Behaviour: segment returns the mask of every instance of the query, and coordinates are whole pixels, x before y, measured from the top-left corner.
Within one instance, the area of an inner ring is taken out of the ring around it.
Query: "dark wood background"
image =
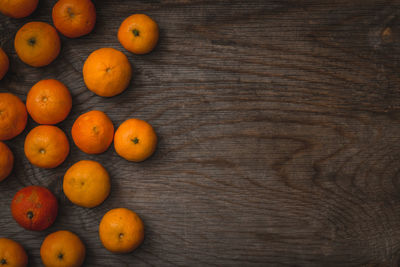
[[[49,66],[42,68],[29,67],[18,60],[13,47],[13,39],[16,32],[24,23],[35,20],[51,22],[51,11],[54,1],[40,0],[39,7],[31,17],[18,20],[0,16],[0,41],[11,60],[11,70],[0,83],[0,91],[10,91],[25,100],[29,88],[40,79],[55,78],[65,83],[73,94],[73,109],[68,119],[59,125],[69,136],[72,150],[66,162],[54,170],[44,170],[32,166],[24,156],[23,145],[26,134],[36,124],[30,119],[24,133],[7,143],[17,156],[13,174],[0,184],[0,235],[12,238],[22,243],[29,253],[31,266],[41,266],[39,250],[43,238],[55,230],[66,229],[77,233],[87,246],[86,266],[212,266],[216,265],[257,266],[397,266],[400,260],[400,44],[400,1],[345,0],[327,1],[268,0],[248,1],[209,0],[123,1],[95,1],[98,17],[96,27],[90,35],[77,39],[62,38],[61,55]],[[82,113],[93,109],[102,110],[110,116],[116,127],[127,118],[136,117],[149,121],[155,128],[159,138],[158,149],[153,157],[142,163],[130,163],[117,156],[113,147],[100,156],[87,155],[77,149],[71,140],[70,130],[74,120]],[[84,61],[92,51],[102,47],[115,47],[127,55],[134,68],[134,77],[128,89],[121,95],[111,98],[98,97],[85,88],[81,72]],[[70,203],[62,193],[62,176],[70,165],[83,158],[100,161],[112,175],[112,194],[101,206],[91,209],[81,208]],[[9,206],[15,191],[32,184],[47,186],[57,195],[61,210],[55,224],[44,232],[32,232],[21,229],[12,219]],[[105,212],[115,207],[126,207],[135,211],[143,218],[146,228],[146,238],[141,247],[129,255],[115,255],[102,248],[97,232],[100,219]],[[150,55],[133,55],[124,50],[117,40],[117,30],[123,19],[133,13],[146,13],[157,21],[161,29],[159,45]]]

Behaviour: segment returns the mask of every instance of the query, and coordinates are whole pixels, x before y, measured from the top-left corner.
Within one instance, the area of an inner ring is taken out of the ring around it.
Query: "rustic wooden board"
[[[99,156],[87,156],[71,143],[72,150],[66,162],[55,170],[43,170],[30,165],[23,153],[24,136],[35,124],[31,119],[24,133],[7,143],[16,155],[15,169],[11,177],[0,184],[0,235],[15,238],[28,250],[31,266],[40,266],[39,248],[43,239],[48,233],[61,229],[68,229],[78,234],[87,246],[86,266],[139,266],[144,265],[167,266],[254,265],[341,266],[368,265],[397,266],[400,258],[400,102],[399,81],[400,59],[400,1],[345,0],[325,1],[271,0],[239,1],[173,0],[159,1],[95,1],[98,19],[94,33],[79,39],[62,38],[62,52],[56,61],[44,68],[32,68],[22,63],[17,57],[13,48],[13,38],[18,28],[30,20],[49,21],[53,2],[41,0],[38,10],[29,18],[17,20],[0,16],[0,42],[11,59],[11,70],[0,83],[0,91],[13,92],[25,100],[27,91],[39,79],[56,78],[65,83],[73,93],[73,109],[68,119],[59,125],[71,139],[70,128],[79,114],[94,109],[105,111],[117,126],[127,118],[136,117],[149,121],[155,128],[160,138],[158,149],[152,158],[140,164],[128,162],[117,156],[113,148]],[[98,97],[85,88],[81,72],[84,61],[90,52],[101,47],[114,47],[123,51],[134,66],[134,78],[128,90],[121,95],[108,99]],[[102,206],[91,209],[82,208],[71,204],[64,196],[61,189],[63,174],[70,165],[81,159],[94,159],[105,165],[112,177],[112,193]],[[30,232],[22,229],[12,220],[9,204],[16,191],[31,184],[47,186],[57,195],[61,206],[56,223],[45,232]],[[144,219],[147,237],[141,247],[129,255],[114,255],[103,248],[97,234],[99,220],[106,211],[116,207],[126,207],[135,211]],[[123,49],[116,38],[117,29],[122,20],[130,14],[140,12],[152,16],[161,26],[160,43],[152,54],[139,56],[130,54]]]

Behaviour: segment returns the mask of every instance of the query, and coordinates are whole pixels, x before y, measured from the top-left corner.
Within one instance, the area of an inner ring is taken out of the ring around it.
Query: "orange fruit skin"
[[[75,204],[84,207],[91,208],[100,205],[108,196],[110,192],[110,180],[109,175],[105,168],[99,163],[95,161],[86,160],[82,160],[71,166],[64,175],[63,186],[63,190],[68,199]]]
[[[0,0],[0,12],[7,16],[14,18],[22,18],[30,15],[35,10],[37,6],[39,1],[37,0]]]
[[[0,48],[0,80],[4,77],[7,72],[9,68],[9,59],[7,55],[1,47]]]
[[[114,127],[112,122],[109,118],[104,112],[94,110],[83,114],[79,116],[72,126],[71,134],[75,144],[76,144],[79,149],[88,154],[99,154],[105,152],[108,148],[112,142],[114,135]]]
[[[82,266],[85,258],[86,250],[85,246],[79,237],[75,234],[69,231],[62,230],[49,234],[44,240],[41,246],[40,251],[41,258],[44,266],[49,267],[77,267]]]
[[[12,94],[8,93],[0,93],[0,140],[8,140],[13,138],[20,134],[25,128],[27,121],[27,113],[26,108],[23,102],[16,96]]]
[[[58,31],[64,35],[70,38],[76,38],[87,34],[91,32],[95,26],[96,20],[96,12],[95,7],[90,0],[60,0],[53,6],[52,16],[53,22]]]
[[[159,37],[159,29],[157,23],[148,16],[144,14],[133,14],[124,20],[120,26],[118,32],[118,39],[122,46],[127,50],[133,53],[138,54],[145,54],[151,52],[155,47],[158,41]]]
[[[138,215],[134,212],[128,209],[124,208],[117,208],[109,211],[104,215],[100,223],[99,228],[99,235],[102,243],[105,248],[110,251],[116,253],[128,253],[134,250],[143,242],[144,238],[144,227],[143,222]]]
[[[22,246],[17,242],[13,240],[6,238],[0,238],[0,262],[4,260],[7,263],[3,266],[8,267],[8,266],[13,267],[23,267],[27,266],[28,262],[28,257],[26,252]]]
[[[32,87],[28,93],[26,103],[27,110],[30,115],[37,123],[42,124],[56,124],[64,120],[68,115],[72,107],[72,100],[71,95],[68,89],[64,84],[57,80],[50,79],[48,80],[42,80],[37,83]]]
[[[14,45],[16,52],[21,60],[25,63],[31,66],[36,67],[40,67],[45,66],[49,64],[56,59],[60,51],[61,47],[60,39],[57,32],[54,27],[46,23],[42,22],[29,22],[20,28],[15,36]]]
[[[54,222],[57,216],[58,210],[58,205],[56,197],[46,188],[39,186],[28,186],[17,192],[14,197],[11,204],[11,211],[13,217],[19,225],[28,230],[41,231],[51,226]]]
[[[26,137],[24,147],[25,154],[29,161],[34,165],[38,167],[45,168],[54,168],[60,165],[65,160],[69,153],[69,149],[70,149],[68,140],[65,134],[62,130],[55,126],[45,125],[40,125],[31,130]]]
[[[156,148],[157,144],[157,137],[155,132],[152,126],[148,123],[142,120],[138,119],[128,119],[120,125],[115,133],[114,140],[114,146],[117,154],[129,161],[138,162],[143,161],[149,157],[153,154]]]
[[[83,73],[84,81],[88,89],[100,96],[105,97],[111,97],[121,93],[128,87],[132,74],[132,69],[127,57],[121,52],[113,48],[103,48],[93,51],[86,60],[83,67]]]
[[[0,141],[0,181],[1,181],[8,177],[11,172],[12,172],[14,161],[14,157],[12,152],[6,144]]]

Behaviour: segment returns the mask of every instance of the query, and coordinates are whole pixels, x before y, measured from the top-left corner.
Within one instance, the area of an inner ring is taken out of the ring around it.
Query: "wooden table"
[[[55,78],[65,83],[73,94],[73,109],[67,120],[58,125],[68,134],[72,150],[66,162],[56,169],[44,170],[32,166],[24,156],[23,145],[26,134],[36,124],[30,119],[24,133],[7,143],[17,156],[13,174],[0,185],[0,235],[10,237],[22,243],[28,251],[31,266],[41,266],[39,248],[44,237],[53,231],[67,229],[77,233],[87,246],[86,266],[168,266],[172,265],[193,266],[235,265],[240,266],[352,266],[356,265],[397,266],[400,258],[400,76],[400,1],[345,0],[325,1],[274,0],[242,1],[171,0],[159,1],[95,1],[98,17],[96,27],[90,35],[77,39],[62,38],[62,53],[50,66],[32,69],[17,58],[12,41],[18,28],[28,21],[51,21],[51,9],[55,1],[41,0],[37,11],[29,18],[17,20],[0,16],[0,41],[11,60],[11,70],[0,83],[0,90],[12,92],[25,100],[27,91],[40,79]],[[148,121],[154,126],[159,137],[158,149],[153,157],[141,164],[128,162],[116,155],[113,147],[100,156],[87,155],[73,145],[70,130],[75,119],[82,113],[95,109],[102,110],[110,116],[116,127],[127,118],[137,117]],[[84,61],[92,51],[102,47],[113,47],[125,52],[133,66],[135,76],[128,89],[121,95],[111,98],[97,97],[85,87],[81,72]],[[68,201],[62,191],[62,178],[68,167],[82,158],[100,161],[112,175],[112,194],[101,206],[91,209],[78,207]],[[9,206],[15,191],[32,184],[46,186],[55,192],[60,204],[60,212],[55,224],[44,232],[32,232],[21,229],[12,218]],[[115,255],[103,249],[98,236],[98,224],[104,212],[117,207],[126,207],[135,211],[143,218],[146,228],[145,243],[129,255]],[[122,48],[116,37],[117,29],[124,18],[133,13],[146,13],[157,21],[161,29],[160,43],[149,55],[133,55]]]

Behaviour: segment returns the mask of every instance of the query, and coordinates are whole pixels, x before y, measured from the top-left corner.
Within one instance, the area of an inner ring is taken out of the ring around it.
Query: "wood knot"
[[[389,27],[388,27],[384,29],[381,34],[381,38],[383,43],[392,43],[393,41],[393,33],[391,28]]]

